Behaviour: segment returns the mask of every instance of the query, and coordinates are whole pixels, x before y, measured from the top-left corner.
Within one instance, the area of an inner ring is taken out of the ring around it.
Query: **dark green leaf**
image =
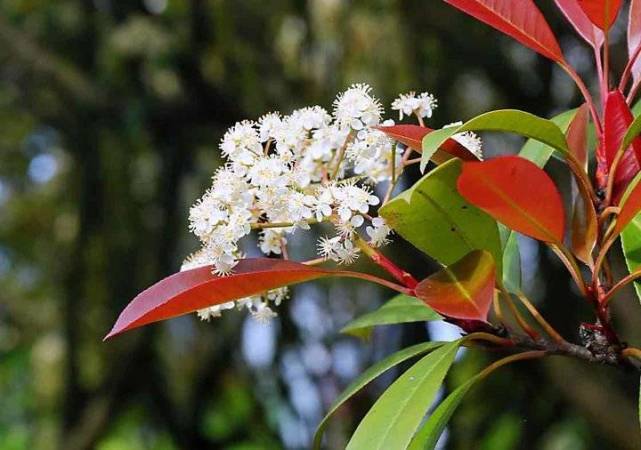
[[[629,272],[631,273],[641,268],[641,214],[634,217],[630,223],[626,226],[621,234],[621,241],[623,252]],[[635,281],[634,286],[638,297],[641,302],[641,284]]]

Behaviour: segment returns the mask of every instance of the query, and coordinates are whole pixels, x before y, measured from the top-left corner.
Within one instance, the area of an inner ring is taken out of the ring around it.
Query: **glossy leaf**
[[[503,257],[503,281],[506,288],[511,292],[517,293],[521,288],[521,264],[517,233],[505,228],[509,231],[506,235]],[[553,148],[540,141],[533,139],[529,139],[522,148],[518,155],[531,161],[539,167],[543,168],[555,152]],[[559,114],[550,120],[557,125],[563,133],[567,130],[577,111],[576,109]]]
[[[410,445],[407,450],[433,450],[436,446],[440,437],[452,416],[468,392],[481,377],[478,375],[473,377],[458,387],[453,391],[442,401],[415,435]]]
[[[423,137],[435,130],[428,127],[423,127],[416,125],[394,125],[392,126],[379,126],[378,129],[386,134],[390,137],[420,153],[423,153],[422,143]],[[441,164],[454,157],[468,161],[478,160],[478,158],[464,146],[453,139],[449,139],[442,144],[439,148],[434,148],[430,150],[430,155],[426,154],[426,159],[430,159],[439,164]]]
[[[443,381],[453,362],[461,341],[455,341],[444,345],[423,358],[396,380],[379,398],[360,423],[347,446],[346,450],[402,450],[406,449],[429,407],[434,400]]]
[[[577,109],[575,114],[568,127],[567,126],[566,137],[568,148],[583,169],[587,172],[588,166],[588,129],[590,114],[588,105],[585,102],[581,107]]]
[[[641,44],[641,0],[632,0],[631,3],[629,13],[629,20],[627,33],[628,39],[628,50],[629,58],[632,58],[637,49]],[[637,58],[632,70],[633,77],[636,81],[641,80],[641,56]]]
[[[527,47],[557,62],[563,62],[564,58],[558,42],[541,12],[532,0],[444,0],[448,3],[481,21],[508,35]]]
[[[261,258],[252,258],[239,261],[232,274],[222,277],[213,275],[210,267],[203,267],[177,273],[162,280],[141,293],[130,302],[120,315],[112,329],[105,339],[112,337],[125,331],[151,323],[183,315],[206,307],[257,294],[271,289],[330,276],[339,276],[359,278],[381,283],[390,286],[388,282],[369,275],[360,273],[319,268],[284,260]]]
[[[477,250],[467,255],[459,261],[443,269],[419,283],[416,288],[416,296],[436,311],[448,317],[466,320],[475,320],[486,321],[493,298],[496,278],[494,258],[487,251]]]
[[[615,21],[622,6],[622,0],[578,0],[579,4],[585,13],[595,26],[599,27],[601,30],[608,31]]]
[[[489,250],[499,262],[501,258],[501,245],[496,222],[486,214],[470,204],[459,195],[456,184],[461,171],[461,161],[456,159],[443,164],[420,179],[415,185],[398,196],[381,208],[379,213],[397,233],[420,250],[445,265],[453,263],[472,251],[478,249]]]
[[[631,273],[641,268],[641,215],[637,214],[628,224],[623,230],[621,234],[621,243],[624,256],[628,270]],[[640,302],[641,300],[641,283],[637,282],[634,282],[634,287]]]
[[[336,399],[329,408],[327,413],[318,426],[314,436],[313,449],[317,450],[321,448],[322,440],[322,436],[330,418],[343,404],[364,387],[379,376],[391,368],[414,357],[434,350],[444,345],[442,342],[425,342],[408,347],[393,354],[378,362],[370,367],[358,376]]]
[[[373,327],[377,326],[413,322],[441,320],[441,316],[430,308],[424,302],[414,297],[400,294],[388,301],[375,311],[365,314],[348,323],[340,332],[359,336],[367,336]]]
[[[574,254],[583,262],[589,266],[593,264],[592,255],[598,236],[598,221],[597,214],[589,193],[584,186],[580,184],[573,177],[572,182],[571,241],[571,248]],[[578,110],[566,133],[568,145],[571,152],[580,166],[579,170],[583,170],[587,174],[588,166],[588,135],[589,109],[587,104],[583,104]]]
[[[604,138],[597,150],[597,179],[600,186],[605,186],[605,178],[609,172],[618,150],[622,144],[627,131],[634,119],[623,95],[620,91],[614,90],[607,95],[604,117]],[[641,139],[632,143],[633,151],[627,150],[616,171],[613,191],[615,199],[620,197],[632,178],[639,172],[640,166],[638,160],[641,156]]]
[[[554,122],[520,110],[499,110],[486,113],[476,117],[458,127],[452,127],[436,130],[428,135],[423,140],[423,149],[439,148],[445,140],[457,133],[467,131],[497,131],[514,133],[519,135],[537,140],[553,148],[563,154],[567,154],[569,150],[564,134]],[[421,160],[421,170],[425,170],[428,160]]]
[[[604,40],[604,34],[602,30],[595,26],[582,9],[577,0],[555,0],[558,7],[573,26],[580,36],[597,50],[603,46]]]
[[[458,182],[458,190],[466,200],[485,211],[500,222],[514,230],[536,239],[557,244],[563,241],[565,217],[561,197],[554,183],[544,171],[531,162],[523,158],[514,156],[506,156],[479,163],[464,163],[463,170]]]
[[[613,236],[615,236],[622,232],[627,226],[641,211],[641,172],[632,181],[623,195],[619,204],[620,206],[620,211],[617,217],[615,227],[613,231]]]

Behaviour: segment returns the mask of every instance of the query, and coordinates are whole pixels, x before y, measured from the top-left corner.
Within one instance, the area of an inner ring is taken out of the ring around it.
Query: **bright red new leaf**
[[[556,62],[563,63],[564,58],[558,42],[541,12],[532,0],[444,0],[450,4],[468,14],[510,36],[526,46]]]
[[[607,32],[615,21],[618,15],[622,5],[622,0],[578,0],[579,4],[592,23],[601,29]]]
[[[510,228],[521,233],[542,241],[559,244],[563,241],[565,217],[561,196],[553,182],[545,172],[529,160],[515,156],[506,156],[478,163],[468,162],[463,164],[462,173],[458,180],[458,190],[464,198]]]
[[[417,285],[415,295],[436,311],[445,316],[465,320],[477,320],[486,321],[493,297],[495,282],[495,264],[492,256],[488,251],[478,250],[470,253],[460,260],[446,268],[422,281]]]
[[[597,181],[601,187],[605,186],[611,165],[622,142],[628,128],[635,118],[627,104],[624,96],[618,89],[608,93],[604,115],[604,134],[596,153],[597,165]],[[631,147],[634,151],[627,149],[616,170],[613,191],[613,197],[617,200],[640,169],[639,160],[641,160],[641,139],[636,138]]]
[[[628,39],[628,47],[629,57],[632,58],[641,44],[641,0],[632,0],[629,13],[628,33],[627,31]],[[632,73],[635,80],[641,79],[641,56],[638,56],[632,70]]]
[[[641,210],[641,183],[639,183],[637,178],[635,186],[629,186],[622,198],[620,204],[621,209],[617,217],[616,223],[613,236],[620,234],[624,229]]]
[[[392,138],[402,143],[420,153],[422,152],[422,138],[434,130],[428,127],[423,127],[416,125],[395,125],[391,126],[380,126],[376,128],[385,133]],[[448,139],[441,147],[432,159],[440,164],[454,157],[467,161],[477,161],[478,157],[471,152],[464,146],[453,139]]]
[[[602,30],[595,26],[582,9],[577,0],[555,0],[556,4],[581,37],[596,49],[600,49],[604,42],[604,34]]]
[[[134,298],[121,313],[113,328],[105,338],[107,339],[131,329],[155,322],[172,318],[204,308],[253,295],[284,286],[330,276],[353,277],[375,282],[395,289],[400,287],[394,284],[370,275],[354,272],[319,268],[285,260],[261,258],[241,260],[230,275],[222,277],[212,274],[211,266],[203,267],[177,273],[162,280],[144,291]]]

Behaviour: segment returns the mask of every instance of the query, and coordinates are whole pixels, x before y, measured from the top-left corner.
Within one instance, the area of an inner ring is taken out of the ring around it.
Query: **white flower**
[[[276,137],[276,132],[281,125],[282,127],[282,121],[279,113],[274,112],[263,115],[258,122],[258,133],[260,142],[265,142]]]
[[[278,315],[268,306],[266,302],[261,301],[254,305],[250,310],[252,317],[261,323],[266,324],[270,322],[274,318]]]
[[[220,148],[224,155],[228,157],[232,161],[236,161],[248,165],[252,163],[255,156],[261,154],[263,150],[257,131],[254,127],[253,123],[249,121],[243,121],[235,124],[224,136],[220,144]]]
[[[336,252],[336,256],[335,260],[340,264],[344,264],[348,265],[354,263],[358,259],[360,251],[359,247],[355,247],[351,240],[345,240],[340,248],[338,248]]]
[[[281,175],[287,171],[287,169],[283,161],[276,157],[259,157],[248,171],[247,176],[253,185],[258,186],[285,186],[287,183],[287,179]]]
[[[222,311],[232,309],[236,306],[234,301],[229,302],[213,306],[201,309],[197,311],[197,314],[200,319],[204,321],[208,321],[212,319],[212,318],[216,318],[221,316]]]
[[[366,187],[361,187],[357,186],[353,183],[349,183],[335,189],[334,196],[339,203],[339,215],[342,221],[349,221],[354,211],[363,214],[367,214],[370,206],[378,205],[380,202],[379,198],[371,194],[370,190]]]
[[[276,254],[280,255],[282,252],[282,245],[287,243],[287,239],[283,237],[283,232],[280,230],[269,229],[265,229],[261,234],[259,242],[259,245],[262,252],[267,255],[272,254]]]
[[[322,257],[328,259],[332,259],[336,258],[338,250],[341,246],[341,237],[337,236],[330,238],[324,236],[319,239],[317,246],[318,254]]]
[[[389,239],[388,237],[391,230],[386,224],[383,218],[377,217],[372,220],[372,226],[366,226],[366,232],[370,239],[369,243],[375,247],[379,247],[385,245],[389,243]]]
[[[380,102],[370,95],[371,87],[366,84],[354,84],[344,92],[338,95],[334,103],[334,115],[340,127],[347,127],[357,131],[367,127],[379,124],[381,120],[382,110]]]
[[[434,96],[426,92],[424,92],[416,96],[416,93],[412,91],[406,94],[402,94],[392,102],[392,110],[399,110],[399,120],[402,120],[405,115],[409,116],[413,114],[421,118],[428,118],[432,117],[433,111],[437,106],[437,101]]]
[[[482,140],[476,133],[469,131],[464,131],[466,132],[457,133],[452,136],[452,138],[465,147],[476,156],[480,159],[483,160],[482,144]],[[462,121],[458,121],[444,126],[443,128],[460,127],[463,123]]]
[[[305,130],[319,129],[328,125],[331,121],[331,117],[324,108],[317,106],[307,107],[294,111],[291,115],[292,120],[300,123]]]

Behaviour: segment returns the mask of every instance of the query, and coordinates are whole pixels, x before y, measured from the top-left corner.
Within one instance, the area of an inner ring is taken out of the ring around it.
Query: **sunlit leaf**
[[[434,350],[445,344],[441,342],[425,342],[408,347],[393,354],[378,362],[370,367],[358,376],[336,399],[329,408],[327,413],[318,426],[315,433],[313,445],[313,449],[317,450],[321,448],[322,440],[322,436],[330,418],[343,404],[364,387],[376,378],[391,368],[411,358]]]
[[[380,126],[376,128],[385,133],[390,137],[400,142],[418,152],[423,154],[422,141],[424,136],[435,130],[428,127],[423,127],[416,125],[395,125],[391,126]],[[439,148],[435,148],[428,150],[431,154],[426,154],[425,158],[430,159],[440,164],[454,157],[464,160],[473,161],[478,159],[476,156],[460,143],[453,139],[449,139],[442,144]]]
[[[554,183],[544,171],[531,162],[523,158],[514,156],[506,156],[479,163],[464,163],[463,170],[458,182],[459,191],[469,202],[482,209],[509,228],[536,239],[557,244],[563,241],[565,217],[561,197]]]
[[[481,21],[510,36],[527,47],[557,62],[563,62],[564,58],[558,42],[541,12],[532,0],[444,0],[448,3]]]
[[[379,213],[397,233],[416,247],[444,265],[448,265],[458,260],[473,250],[482,249],[490,251],[501,265],[501,245],[496,222],[486,214],[464,200],[457,191],[456,183],[461,171],[461,161],[454,159],[440,166],[423,177],[411,188],[401,194],[381,208]]]
[[[105,339],[112,337],[125,331],[151,323],[172,318],[210,306],[258,294],[271,289],[321,278],[335,276],[360,278],[390,286],[388,282],[372,276],[355,272],[325,269],[278,259],[252,258],[239,261],[232,274],[222,277],[212,274],[211,267],[203,267],[177,273],[162,280],[141,293],[128,304]]]
[[[567,154],[569,151],[564,134],[554,122],[520,110],[499,110],[483,114],[472,119],[458,127],[452,127],[436,130],[423,138],[423,149],[429,149],[438,148],[448,139],[457,133],[467,131],[497,131],[514,133],[519,135],[537,140],[549,146],[563,154]],[[428,160],[421,160],[421,171],[426,167]]]
[[[578,0],[579,4],[585,13],[595,26],[599,27],[601,30],[608,31],[615,21],[622,6],[622,0]]]
[[[401,294],[384,303],[379,309],[361,316],[347,324],[340,332],[359,336],[367,336],[373,327],[377,326],[413,322],[440,320],[442,317],[417,298]]]
[[[446,316],[459,319],[486,321],[493,298],[496,272],[494,259],[488,251],[478,250],[467,255],[459,261],[443,269],[419,283],[416,288],[416,296],[422,300],[436,311]]]
[[[604,41],[604,34],[602,30],[595,26],[580,6],[577,0],[555,0],[556,4],[565,16],[582,38],[596,49],[600,49],[603,45]]]
[[[503,282],[505,287],[511,292],[515,293],[521,290],[521,265],[519,247],[517,233],[505,228],[508,231],[506,235],[503,256]],[[528,139],[518,155],[535,163],[538,167],[543,168],[555,152],[553,148],[540,141],[533,139]],[[560,114],[554,117],[550,120],[556,124],[563,133],[567,130],[577,111],[578,110],[574,109]]]
[[[453,362],[457,351],[460,345],[460,341],[456,341],[444,345],[423,358],[396,380],[379,398],[360,423],[347,445],[346,450],[402,450],[406,449],[429,407],[434,400],[443,381]]]

